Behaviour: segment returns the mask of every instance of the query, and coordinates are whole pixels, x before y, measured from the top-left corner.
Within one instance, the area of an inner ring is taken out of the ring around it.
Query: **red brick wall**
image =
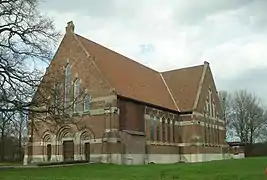
[[[73,83],[76,78],[80,78],[80,85],[83,93],[88,93],[92,99],[109,96],[113,94],[112,89],[109,84],[95,65],[91,58],[88,55],[80,44],[76,39],[74,33],[68,32],[64,37],[56,53],[47,70],[45,79],[58,78],[64,77],[65,67],[69,61],[71,68],[71,79]],[[89,128],[94,133],[96,138],[102,137],[105,129],[113,128],[112,129],[118,128],[118,115],[114,114],[116,115],[112,115],[112,119],[111,127],[107,122],[106,115],[98,115],[94,116],[86,115],[79,116],[79,115],[72,117],[72,119],[80,119],[79,127],[74,127],[74,132],[85,126]],[[39,127],[34,131],[34,142],[38,142],[42,141],[41,137],[45,131],[50,130],[54,133],[60,128],[61,124],[55,125],[51,125],[50,127],[46,124],[42,122],[36,122],[34,118],[34,124]],[[115,94],[113,100],[107,100],[112,102],[106,102],[106,100],[101,100],[91,103],[90,108],[92,110],[94,110],[105,107],[107,103],[111,103],[112,107],[117,107],[117,99]],[[32,153],[37,154],[40,153],[37,146]],[[81,110],[83,110],[82,101],[80,105]],[[30,136],[30,130],[29,133]]]
[[[120,122],[120,130],[131,130],[136,131],[145,132],[145,127],[144,110],[145,106],[139,103],[127,100],[120,98],[118,101],[118,106],[120,110],[120,116],[119,114]]]

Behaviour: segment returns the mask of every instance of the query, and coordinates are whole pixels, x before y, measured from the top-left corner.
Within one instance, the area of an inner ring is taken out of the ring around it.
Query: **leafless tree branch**
[[[240,90],[230,95],[229,93],[225,92],[220,92],[220,98],[224,113],[227,124],[228,131],[234,132],[237,137],[243,142],[251,144],[262,139],[264,134],[266,134],[267,118],[266,109],[262,106],[259,98],[255,95],[245,90]]]

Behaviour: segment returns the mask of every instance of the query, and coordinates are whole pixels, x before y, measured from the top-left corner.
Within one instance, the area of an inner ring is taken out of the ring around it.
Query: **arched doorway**
[[[86,142],[84,146],[85,159],[86,161],[90,161],[90,143],[88,142]]]
[[[51,142],[52,144],[51,137],[50,133],[46,132],[45,134],[44,132],[44,135],[42,139],[43,139],[43,150],[44,160],[46,161],[50,161],[52,156],[52,147]]]
[[[46,148],[47,150],[47,161],[50,161],[51,159],[52,152],[52,148],[51,144],[47,144]]]
[[[63,160],[64,161],[70,161],[74,160],[74,137],[69,126],[64,126],[66,127],[63,127],[58,131],[57,138],[60,143],[58,149],[59,153],[62,152]]]
[[[66,140],[68,141],[63,141],[63,160],[66,161],[70,161],[74,160],[74,144],[73,140]]]
[[[82,155],[84,160],[89,161],[90,161],[91,149],[90,141],[91,137],[91,135],[89,131],[86,130],[82,132],[80,138],[81,155]]]

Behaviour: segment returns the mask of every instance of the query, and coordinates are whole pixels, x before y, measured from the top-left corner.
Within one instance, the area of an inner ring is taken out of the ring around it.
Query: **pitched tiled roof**
[[[87,52],[95,57],[95,63],[111,85],[114,87],[117,94],[126,97],[143,102],[144,102],[172,110],[178,111],[177,107],[165,83],[162,78],[160,73],[143,65],[115,52],[102,46],[83,37],[79,35],[76,35],[77,38],[85,48]]]
[[[112,86],[114,87],[117,94],[121,96],[158,106],[172,110],[179,111],[187,111],[192,110],[196,99],[200,81],[203,71],[204,65],[197,66],[173,70],[160,73],[139,63],[113,51],[107,48],[76,34],[77,39],[79,40],[89,54],[95,57],[94,61],[101,72]]]
[[[188,111],[193,109],[194,103],[196,99],[200,80],[201,78],[204,67],[204,65],[199,65],[201,66],[196,66],[185,68],[164,72],[162,74],[178,106],[181,111]]]

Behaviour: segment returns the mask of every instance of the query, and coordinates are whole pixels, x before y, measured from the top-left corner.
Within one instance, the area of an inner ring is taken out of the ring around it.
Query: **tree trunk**
[[[0,145],[0,161],[4,161],[5,155],[5,136],[4,138],[5,134],[4,129],[3,127],[1,134]]]
[[[18,151],[19,155],[19,160],[22,160],[22,125],[20,128],[19,135],[18,144],[19,142],[18,146],[19,148],[18,147],[19,153]]]
[[[253,144],[253,129],[251,129],[250,132],[250,136],[249,143],[252,144]]]

